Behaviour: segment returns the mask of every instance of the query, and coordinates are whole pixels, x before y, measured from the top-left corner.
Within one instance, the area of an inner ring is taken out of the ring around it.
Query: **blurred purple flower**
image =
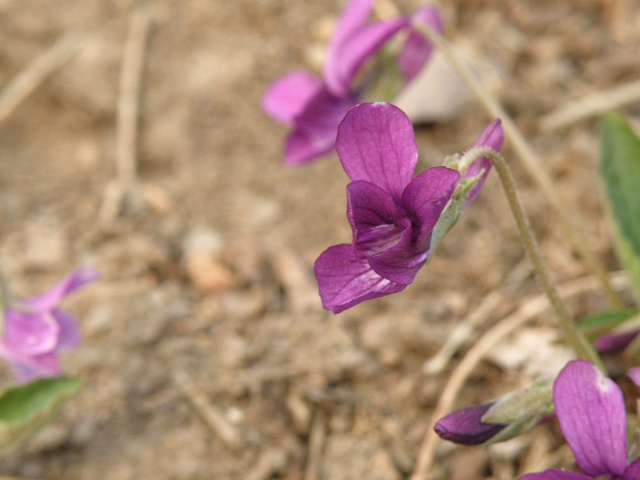
[[[422,23],[438,31],[443,30],[439,15],[434,7],[424,7],[416,11],[412,17],[401,17],[389,20],[369,23],[374,0],[352,0],[340,18],[329,44],[322,80],[305,71],[295,71],[277,80],[269,87],[262,100],[262,109],[275,120],[293,128],[285,143],[285,164],[295,165],[307,162],[334,150],[338,125],[348,110],[362,101],[367,87],[354,85],[354,79],[368,60],[377,54],[387,41],[403,30],[409,32],[397,60],[398,68],[404,85],[413,80],[431,56],[433,46],[420,34],[411,28],[412,21]]]
[[[10,364],[15,375],[23,383],[39,377],[52,377],[59,376],[61,372],[57,357],[59,353],[69,350],[77,346],[80,340],[80,333],[74,319],[67,313],[57,307],[63,298],[85,285],[98,279],[99,275],[94,269],[82,268],[75,271],[49,291],[39,296],[29,299],[17,301],[13,306],[5,309],[5,321],[3,334],[0,340],[0,355]]]
[[[491,408],[495,404],[489,403],[456,411],[444,417],[438,421],[434,428],[437,434],[445,440],[464,445],[479,445],[493,438],[507,426],[506,424],[500,425],[483,423],[482,418]]]
[[[609,333],[602,336],[597,339],[594,344],[595,348],[601,353],[614,353],[619,352],[627,348],[640,333],[637,329],[633,331],[618,333]]]
[[[590,480],[606,475],[606,480],[640,480],[640,458],[628,465],[627,454],[626,414],[623,396],[620,389],[614,382],[607,378],[592,364],[583,360],[575,360],[567,364],[558,377],[554,385],[554,402],[561,429],[579,465],[586,475],[573,472],[551,469],[543,472],[525,475],[521,480]]]
[[[347,215],[353,231],[353,243],[334,246],[323,252],[316,262],[315,271],[323,306],[335,314],[367,300],[399,292],[412,283],[419,269],[426,263],[432,243],[434,229],[461,179],[459,171],[444,166],[431,168],[413,178],[418,156],[411,120],[400,110],[390,103],[360,104],[351,110],[340,125],[336,145],[343,168],[352,181],[347,188],[348,207]],[[479,141],[483,146],[500,150],[503,138],[500,122],[496,121],[487,128]],[[466,195],[474,196],[479,192],[473,189],[483,181],[489,170],[487,166],[484,173],[476,171],[476,183]],[[440,237],[454,224],[457,217],[449,220]],[[478,159],[467,170],[476,170],[476,163],[486,159]]]

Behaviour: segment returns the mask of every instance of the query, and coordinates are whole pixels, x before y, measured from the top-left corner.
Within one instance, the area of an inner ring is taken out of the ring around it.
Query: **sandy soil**
[[[67,307],[79,318],[85,338],[81,348],[63,358],[67,372],[86,377],[86,386],[57,419],[26,447],[0,459],[0,474],[43,479],[214,479],[395,480],[409,477],[440,392],[460,356],[492,325],[540,291],[530,273],[497,178],[490,178],[479,198],[445,240],[436,257],[408,290],[335,316],[321,309],[312,270],[314,260],[324,248],[351,239],[345,212],[346,177],[334,155],[302,168],[283,168],[280,150],[286,131],[259,110],[259,100],[269,82],[295,68],[319,69],[319,55],[343,2],[287,0],[160,0],[30,1],[0,0],[0,86],[4,87],[65,35],[74,32],[87,45],[34,90],[0,125],[0,263],[16,297],[40,292],[81,264],[95,265],[104,278],[67,301]],[[639,78],[640,2],[632,0],[519,1],[447,0],[441,2],[448,38],[472,47],[498,74],[497,94],[584,219],[589,242],[615,270],[598,177],[597,119],[591,118],[550,130],[540,129],[543,116],[571,100]],[[441,443],[429,479],[511,479],[533,468],[560,464],[569,457],[552,423],[512,442],[489,449],[455,448]],[[143,58],[136,179],[127,186],[120,212],[108,212],[118,175],[117,156],[119,81],[129,24],[144,11],[153,18]],[[589,274],[567,242],[554,215],[507,142],[505,152],[523,189],[522,195],[556,279],[563,283]],[[420,169],[439,164],[446,155],[469,147],[491,118],[474,102],[452,119],[419,127]],[[533,358],[559,355],[550,346],[516,362],[508,353],[481,363],[460,395],[457,408],[485,401],[531,380],[525,368]],[[426,376],[422,368],[448,337],[494,291],[503,297],[441,374]],[[596,290],[572,299],[571,312],[582,316],[607,305]],[[550,333],[551,319],[547,313],[537,317],[525,340]],[[507,289],[500,287],[515,269],[521,280]],[[398,1],[401,11],[411,12],[419,1]]]

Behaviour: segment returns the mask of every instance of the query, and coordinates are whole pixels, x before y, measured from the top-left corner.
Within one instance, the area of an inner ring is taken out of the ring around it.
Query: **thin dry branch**
[[[452,411],[455,401],[459,397],[461,388],[480,362],[495,346],[499,342],[518,328],[539,315],[549,307],[548,298],[542,294],[529,300],[513,313],[503,319],[483,335],[479,340],[468,352],[452,373],[442,392],[436,408],[433,413],[419,452],[415,468],[410,480],[424,480],[432,464],[438,443],[440,439],[433,428],[438,420]],[[594,276],[589,276],[566,283],[559,288],[559,295],[564,299],[583,293],[597,289],[599,285],[598,279]],[[618,288],[629,284],[625,273],[617,272],[610,275],[610,280]]]
[[[589,117],[602,114],[610,110],[615,109],[628,104],[640,102],[640,80],[617,86],[611,89],[597,92],[562,106],[541,118],[540,129],[546,131],[562,128],[585,119]]]
[[[136,179],[137,163],[137,150],[139,103],[145,52],[148,37],[153,18],[152,13],[146,9],[141,9],[133,12],[130,20],[128,36],[124,49],[120,80],[120,93],[117,112],[116,169],[116,179],[107,186],[99,216],[100,223],[104,225],[110,224],[118,214],[124,198]]]
[[[34,91],[51,75],[77,54],[88,42],[88,37],[83,36],[76,30],[65,34],[49,49],[38,56],[7,85],[0,95],[0,122],[9,117],[19,105],[23,101]]]

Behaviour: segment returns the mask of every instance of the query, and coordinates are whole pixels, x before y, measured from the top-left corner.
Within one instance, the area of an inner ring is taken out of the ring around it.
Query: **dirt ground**
[[[319,69],[319,57],[343,1],[261,0],[156,0],[32,1],[0,0],[0,90],[67,34],[86,45],[41,82],[0,124],[0,265],[16,297],[42,292],[79,265],[94,265],[103,277],[64,303],[79,320],[84,336],[82,347],[63,358],[66,372],[86,378],[86,384],[57,420],[21,450],[0,458],[0,474],[34,479],[206,479],[397,480],[410,477],[440,391],[463,354],[489,327],[541,292],[528,269],[499,183],[493,176],[413,285],[400,294],[366,303],[335,317],[321,308],[312,269],[316,256],[328,246],[351,241],[345,213],[345,176],[335,154],[302,168],[283,168],[280,149],[287,130],[262,114],[258,103],[269,82],[295,68]],[[588,241],[614,271],[619,268],[611,250],[598,175],[597,118],[582,119],[564,127],[542,130],[543,117],[572,100],[639,78],[640,2],[633,0],[518,1],[442,0],[447,38],[473,47],[498,76],[497,94],[586,222]],[[562,465],[571,458],[553,422],[511,442],[487,449],[439,445],[430,480],[514,479],[528,469]],[[121,99],[120,74],[132,19],[152,18],[143,57],[135,181],[118,184],[118,103]],[[590,274],[569,246],[546,200],[539,194],[508,142],[504,150],[523,189],[521,193],[556,279],[562,283]],[[444,156],[470,147],[491,118],[473,101],[450,120],[417,127],[421,169],[440,164]],[[484,402],[530,381],[534,374],[525,370],[533,356],[546,362],[544,348],[517,362],[508,354],[481,362],[460,394],[456,408]],[[426,375],[422,368],[455,329],[495,291],[503,297],[439,375]],[[591,290],[570,300],[571,312],[578,316],[606,307],[600,292]],[[552,320],[546,312],[529,325],[524,340],[549,333]],[[397,7],[409,13],[421,2],[402,0]],[[515,270],[520,280],[506,290],[501,286]],[[126,184],[122,204],[113,193]],[[639,103],[625,107],[627,113],[640,113]],[[510,336],[497,350],[521,341]],[[12,381],[7,368],[2,380]]]

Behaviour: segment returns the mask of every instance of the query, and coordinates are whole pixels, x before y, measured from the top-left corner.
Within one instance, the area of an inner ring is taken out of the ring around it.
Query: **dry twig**
[[[599,115],[605,112],[631,103],[640,102],[640,81],[635,81],[620,85],[611,89],[593,93],[578,100],[569,103],[544,116],[540,122],[540,130],[547,131],[564,127],[580,121],[591,116]]]
[[[63,36],[48,50],[38,56],[7,85],[0,95],[0,122],[10,116],[20,103],[50,76],[78,53],[88,42],[88,38],[81,36],[79,32],[73,31]]]
[[[117,114],[116,160],[116,179],[107,186],[98,221],[103,225],[109,225],[118,214],[123,200],[136,178],[139,103],[145,52],[147,40],[153,17],[152,13],[146,9],[135,11],[131,16],[128,36],[123,56],[120,80],[120,92]]]

